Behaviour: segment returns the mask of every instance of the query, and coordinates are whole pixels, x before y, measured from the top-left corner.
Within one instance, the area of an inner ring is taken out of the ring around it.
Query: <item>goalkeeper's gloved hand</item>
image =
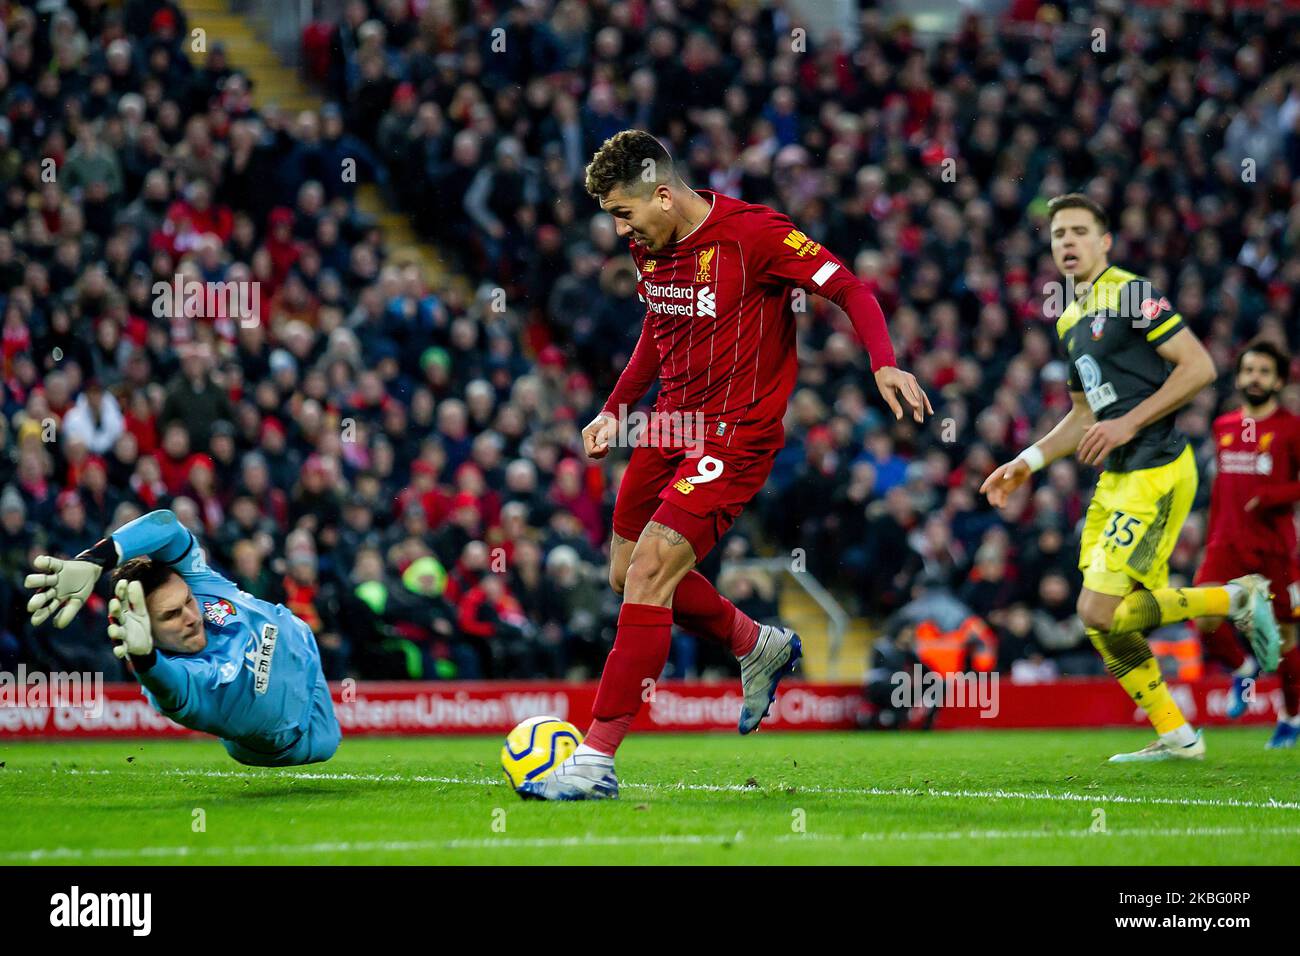
[[[151,627],[142,586],[139,581],[119,580],[115,587],[115,596],[109,601],[109,617],[108,636],[115,642],[114,653],[119,659],[125,659],[128,654],[137,657],[147,656],[153,649]]]
[[[32,564],[38,573],[28,574],[24,581],[25,587],[39,590],[27,603],[33,626],[38,626],[53,615],[55,627],[62,629],[69,624],[88,598],[103,571],[115,566],[119,558],[117,547],[111,538],[104,538],[93,547],[81,553],[74,559],[63,560],[49,555],[38,555]]]
[[[32,564],[38,573],[29,574],[24,581],[25,587],[40,589],[28,602],[27,609],[31,614],[32,625],[38,626],[54,614],[55,627],[65,628],[75,616],[91,593],[103,569],[93,562],[73,559],[63,560],[47,555],[38,555]]]

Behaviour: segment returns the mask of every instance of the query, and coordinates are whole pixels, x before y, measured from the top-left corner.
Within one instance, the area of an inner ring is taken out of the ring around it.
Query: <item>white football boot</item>
[[[802,653],[800,638],[792,629],[761,624],[755,647],[740,660],[742,687],[744,698],[738,725],[739,734],[748,734],[757,728],[770,709],[780,680],[793,670]]]
[[[522,799],[562,801],[579,800],[617,799],[619,790],[618,783],[614,768],[614,757],[589,751],[573,753],[552,772],[543,778],[526,781],[516,789]]]
[[[1201,731],[1197,731],[1195,739],[1192,743],[1182,747],[1169,745],[1159,739],[1141,750],[1135,752],[1116,754],[1109,758],[1109,763],[1141,763],[1185,759],[1200,760],[1204,759],[1206,748]]]
[[[1261,669],[1265,672],[1275,672],[1278,666],[1281,640],[1280,633],[1272,608],[1269,579],[1259,574],[1252,574],[1233,579],[1228,583],[1240,586],[1246,593],[1238,609],[1229,613],[1229,617],[1238,632],[1247,638]]]

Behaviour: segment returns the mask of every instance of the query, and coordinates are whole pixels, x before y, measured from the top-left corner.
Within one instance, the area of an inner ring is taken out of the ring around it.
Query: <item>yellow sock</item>
[[[1221,586],[1164,588],[1152,591],[1136,590],[1129,593],[1116,609],[1111,629],[1111,633],[1144,632],[1165,624],[1175,623],[1195,618],[1224,616],[1228,614],[1230,601],[1227,589]]]
[[[1157,733],[1163,734],[1176,730],[1187,723],[1171,694],[1160,672],[1158,665],[1143,634],[1139,632],[1118,633],[1101,631],[1089,628],[1087,634],[1100,654],[1107,668],[1137,705],[1143,708]]]

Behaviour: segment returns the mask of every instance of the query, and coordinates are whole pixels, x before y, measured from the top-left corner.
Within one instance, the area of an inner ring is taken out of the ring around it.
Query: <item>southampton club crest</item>
[[[1105,314],[1097,314],[1091,322],[1092,340],[1099,340],[1102,336],[1106,319]]]
[[[203,611],[205,619],[216,626],[224,626],[228,618],[236,615],[237,611],[233,604],[227,599],[219,599],[215,601],[203,601]]]

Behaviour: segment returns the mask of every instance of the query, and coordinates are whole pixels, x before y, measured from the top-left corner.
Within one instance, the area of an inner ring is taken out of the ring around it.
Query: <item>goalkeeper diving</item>
[[[170,510],[157,510],[131,521],[72,560],[38,555],[24,585],[36,591],[27,605],[35,626],[51,618],[57,628],[67,627],[90,595],[103,572],[112,571],[113,595],[110,601],[108,633],[118,657],[129,661],[147,699],[158,712],[187,728],[215,735],[238,763],[259,766],[290,766],[325,761],[336,752],[341,735],[312,630],[284,606],[254,598],[208,566],[199,544]]]

